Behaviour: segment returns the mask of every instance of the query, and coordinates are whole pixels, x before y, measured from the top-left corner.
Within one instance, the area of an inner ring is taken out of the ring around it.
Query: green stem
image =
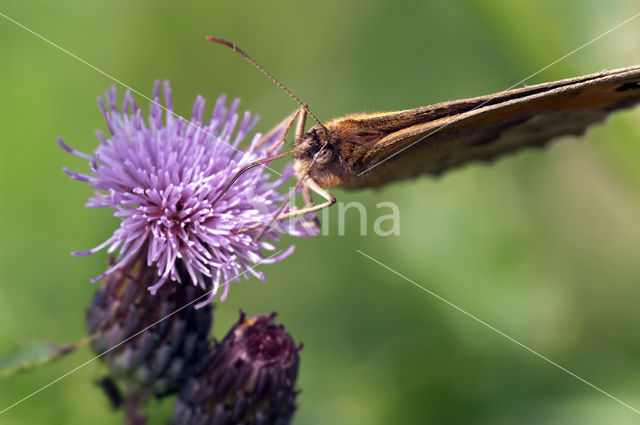
[[[49,343],[43,343],[39,348],[40,352],[38,357],[33,359],[22,360],[18,357],[15,363],[4,368],[0,367],[0,380],[4,379],[22,372],[26,371],[48,364],[65,356],[75,351],[75,350],[86,346],[94,340],[100,333],[95,333],[77,342],[71,344],[59,346]],[[26,352],[25,357],[29,354]]]

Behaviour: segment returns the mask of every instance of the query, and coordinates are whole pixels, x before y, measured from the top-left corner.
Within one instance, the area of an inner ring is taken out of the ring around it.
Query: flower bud
[[[111,376],[124,382],[128,387],[138,390],[149,390],[158,397],[178,391],[197,363],[206,352],[209,344],[208,337],[212,324],[213,317],[211,304],[199,309],[193,308],[193,303],[205,294],[203,290],[191,284],[173,284],[163,285],[154,296],[148,291],[149,282],[155,278],[152,268],[145,267],[139,260],[136,267],[131,269],[122,269],[108,276],[106,281],[95,294],[87,314],[88,331],[96,336],[91,345],[107,364]]]
[[[231,329],[223,340],[211,348],[200,364],[197,371],[187,382],[181,391],[174,409],[174,425],[211,424],[222,425],[243,424],[247,425],[270,424],[285,425],[291,423],[296,407],[295,400],[297,396],[295,385],[299,367],[299,352],[302,346],[296,346],[293,339],[282,326],[274,322],[275,313],[267,316],[255,316],[248,318],[241,312],[240,319]]]

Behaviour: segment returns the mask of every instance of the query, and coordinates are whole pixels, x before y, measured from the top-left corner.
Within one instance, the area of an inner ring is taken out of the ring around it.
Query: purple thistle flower
[[[99,108],[106,119],[110,135],[96,131],[100,143],[91,156],[70,148],[58,137],[58,142],[66,151],[89,161],[91,174],[82,174],[63,169],[72,179],[86,182],[96,190],[85,206],[114,208],[114,216],[122,218],[120,226],[109,239],[91,250],[71,253],[76,256],[91,255],[107,247],[107,252],[112,255],[119,249],[119,257],[111,267],[91,282],[96,282],[118,270],[129,267],[139,260],[156,269],[157,280],[148,288],[153,294],[168,280],[182,282],[178,268],[183,266],[194,285],[213,289],[209,298],[202,305],[214,298],[221,284],[226,285],[220,299],[226,298],[230,281],[239,281],[241,275],[248,273],[264,280],[264,274],[252,269],[257,263],[276,263],[291,254],[293,246],[274,256],[265,256],[261,250],[274,251],[275,247],[266,240],[277,241],[281,231],[296,236],[310,236],[308,220],[298,219],[267,229],[260,241],[253,241],[259,229],[236,233],[239,229],[270,220],[284,197],[275,190],[294,174],[288,165],[279,179],[270,181],[264,165],[247,172],[222,195],[223,190],[240,166],[267,156],[266,150],[276,142],[284,129],[280,128],[259,146],[260,134],[254,136],[248,148],[241,150],[237,147],[256,124],[257,118],[246,111],[238,126],[238,98],[227,111],[225,95],[218,97],[210,120],[204,121],[205,100],[200,96],[196,98],[190,123],[174,114],[169,83],[164,81],[165,114],[164,119],[159,96],[161,82],[156,81],[147,124],[129,90],[125,93],[121,113],[116,105],[117,97],[115,85],[106,92],[106,106],[102,98],[98,99]]]

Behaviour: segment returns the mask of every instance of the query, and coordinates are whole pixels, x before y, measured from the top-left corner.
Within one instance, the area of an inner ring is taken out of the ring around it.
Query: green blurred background
[[[285,262],[265,267],[268,283],[252,280],[233,285],[229,299],[217,307],[214,335],[223,336],[241,308],[258,315],[275,311],[296,339],[303,344],[297,424],[637,424],[637,414],[355,252],[363,251],[636,408],[640,408],[640,318],[637,311],[640,298],[640,109],[617,115],[580,141],[562,141],[543,152],[526,152],[491,165],[473,165],[438,179],[425,178],[393,185],[380,191],[335,192],[339,201],[362,201],[369,211],[368,236],[359,236],[359,218],[353,209],[347,217],[346,236],[337,236],[337,209],[333,207],[328,220],[330,235],[307,240],[285,239],[279,246],[297,245],[296,253]],[[252,2],[87,1],[3,1],[2,12],[148,96],[155,78],[171,79],[177,112],[188,115],[198,92],[211,102],[221,93],[241,97],[243,107],[261,114],[260,130],[266,130],[295,108],[293,101],[231,51],[204,41],[205,33],[234,40],[310,105],[322,120],[348,113],[403,109],[503,90],[640,11],[637,1],[564,0],[404,1],[376,0],[305,2],[291,0]],[[61,172],[63,164],[82,172],[87,164],[63,152],[54,141],[57,134],[73,146],[89,153],[97,143],[93,130],[106,127],[94,101],[112,82],[108,78],[0,17],[0,203],[0,352],[44,336],[60,343],[85,337],[84,313],[95,288],[88,280],[105,269],[105,254],[73,259],[68,252],[96,246],[118,226],[110,211],[83,208],[90,191]],[[92,382],[103,374],[100,366],[93,362],[0,416],[0,424],[112,424],[122,421]],[[640,17],[531,79],[535,83],[640,63]],[[86,348],[57,363],[0,382],[0,411],[92,357]],[[401,236],[380,238],[371,231],[381,201],[394,201],[401,210]],[[153,424],[167,423],[171,402],[154,407]]]

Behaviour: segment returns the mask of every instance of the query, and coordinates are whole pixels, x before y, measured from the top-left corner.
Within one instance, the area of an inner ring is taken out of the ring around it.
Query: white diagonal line
[[[194,304],[206,296],[212,293],[213,289],[179,308],[129,337],[71,370],[28,395],[17,401],[0,411],[0,416],[4,413],[32,397],[85,366],[101,357],[125,343],[135,338],[149,329],[186,308]],[[250,267],[241,273],[226,281],[222,286],[227,285],[233,280],[241,276],[282,252],[282,250],[280,250]]]
[[[198,129],[209,136],[215,141],[219,141],[219,138],[187,119],[145,95],[139,91],[131,87],[115,77],[88,62],[40,34],[1,12],[0,11],[0,16],[13,23],[19,27],[35,36],[54,47],[106,77],[116,83],[124,87],[155,105],[174,116],[183,120],[189,125]],[[229,144],[225,143],[225,145],[240,153],[245,153]],[[280,176],[282,174],[266,165],[266,168]]]
[[[360,254],[400,277],[422,290],[428,293],[443,302],[476,321],[495,332],[540,358],[563,371],[592,388],[631,410],[636,414],[640,414],[640,411],[586,380],[548,358],[484,321],[447,300],[388,266],[368,255],[360,250],[355,250]]]
[[[568,53],[542,68],[520,81],[507,88],[503,91],[508,91],[525,82],[547,69],[586,47],[605,36],[640,16],[640,11],[638,13],[596,37],[588,42]],[[358,174],[357,177],[371,170],[427,138],[452,124],[455,121],[451,121],[443,126],[436,129],[396,152],[392,154]],[[489,99],[466,112],[473,111],[487,104],[492,99]]]

